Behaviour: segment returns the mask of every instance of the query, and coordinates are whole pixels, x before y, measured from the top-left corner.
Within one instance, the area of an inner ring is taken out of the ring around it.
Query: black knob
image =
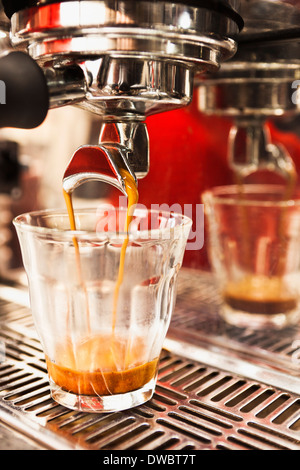
[[[10,127],[26,129],[31,129],[40,125],[44,120],[47,115],[49,107],[49,97],[46,79],[43,72],[36,62],[26,53],[18,51],[13,51],[0,58],[0,127]]]
[[[31,0],[2,0],[3,7],[5,12],[9,19],[16,12],[28,7],[33,6],[35,2]]]

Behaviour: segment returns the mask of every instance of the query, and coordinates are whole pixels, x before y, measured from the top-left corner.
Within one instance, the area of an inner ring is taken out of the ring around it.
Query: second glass
[[[222,300],[220,313],[227,322],[236,326],[257,328],[276,327],[280,328],[298,322],[300,317],[300,199],[285,200],[285,188],[280,186],[246,185],[242,186],[231,186],[217,187],[202,194],[208,226],[210,260],[218,281]]]
[[[51,394],[56,401],[72,409],[96,412],[108,412],[130,408],[150,399],[155,387],[159,357],[175,303],[177,275],[181,265],[192,222],[186,216],[137,209],[131,225],[129,237],[118,230],[125,225],[126,210],[103,208],[75,212],[77,231],[72,233],[69,229],[69,220],[66,212],[48,211],[24,214],[16,218],[14,223],[17,230],[28,280],[32,312],[45,354],[50,381]],[[120,262],[124,248],[126,248],[122,273]]]

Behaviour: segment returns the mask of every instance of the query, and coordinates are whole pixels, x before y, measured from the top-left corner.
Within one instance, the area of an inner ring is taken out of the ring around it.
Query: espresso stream
[[[75,344],[71,339],[68,323],[65,343],[57,347],[55,362],[46,357],[49,374],[53,381],[63,389],[78,395],[96,395],[103,396],[113,394],[120,394],[139,389],[155,377],[157,368],[158,358],[144,364],[142,357],[147,357],[147,338],[136,337],[132,340],[118,335],[116,329],[119,293],[124,277],[125,260],[129,239],[129,227],[133,217],[134,208],[138,201],[138,192],[135,180],[128,171],[120,169],[120,173],[124,180],[128,201],[128,205],[124,230],[127,235],[122,244],[120,256],[119,270],[114,292],[112,311],[112,321],[110,334],[100,335],[93,335],[90,326],[88,299],[86,294],[86,312],[81,313],[87,317],[88,333],[81,341]],[[63,191],[70,222],[70,228],[75,232],[76,226],[71,194]],[[81,288],[85,291],[85,286],[81,276],[80,259],[80,247],[74,234],[73,242],[75,249],[75,262]]]

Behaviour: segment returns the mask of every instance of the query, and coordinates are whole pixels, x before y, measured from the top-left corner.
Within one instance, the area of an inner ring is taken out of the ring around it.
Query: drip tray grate
[[[201,348],[219,353],[219,361],[224,355],[232,361],[244,359],[249,363],[255,364],[265,369],[281,371],[286,377],[286,383],[280,385],[289,387],[288,383],[291,377],[295,377],[295,391],[300,394],[300,325],[278,330],[274,329],[254,330],[250,328],[239,328],[226,324],[219,316],[220,300],[213,277],[210,273],[182,269],[178,291],[178,299],[169,332],[170,337],[184,341],[191,345],[196,345],[201,351]]]
[[[30,310],[24,301],[24,292],[13,288],[0,290],[0,324],[0,421],[22,435],[28,437],[39,446],[46,449],[132,450],[167,450],[180,451],[229,449],[236,450],[258,449],[263,450],[300,450],[300,380],[296,362],[288,363],[291,354],[287,346],[274,354],[275,337],[271,349],[263,349],[262,343],[247,343],[250,332],[240,332],[242,342],[235,334],[226,344],[224,330],[219,337],[221,325],[215,314],[217,299],[213,286],[205,274],[200,282],[196,274],[189,272],[198,288],[191,293],[192,282],[186,282],[183,272],[179,286],[178,305],[160,362],[158,381],[154,397],[147,403],[128,411],[102,415],[71,411],[54,402],[50,395],[44,356],[33,326]],[[250,362],[245,362],[244,349],[250,349]],[[203,316],[210,314],[208,324],[201,317],[203,311]],[[261,380],[257,380],[253,369],[260,372]],[[191,295],[185,299],[189,288]],[[211,326],[210,334],[206,331]]]

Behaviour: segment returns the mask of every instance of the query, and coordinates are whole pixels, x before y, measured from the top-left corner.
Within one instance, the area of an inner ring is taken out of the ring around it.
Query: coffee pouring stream
[[[127,235],[122,244],[122,249],[120,255],[120,266],[115,295],[114,306],[114,319],[116,315],[118,293],[123,280],[126,249],[129,242],[129,229],[138,200],[137,179],[146,175],[149,167],[148,136],[146,125],[137,121],[113,122],[108,121],[102,123],[98,146],[83,146],[75,151],[63,175],[63,192],[69,216],[71,230],[76,230],[75,214],[72,201],[72,193],[79,186],[90,181],[99,181],[113,186],[120,190],[127,198],[127,214],[123,229]],[[76,249],[77,265],[80,266],[80,253],[75,234],[73,241]],[[78,271],[81,279],[80,267]]]

